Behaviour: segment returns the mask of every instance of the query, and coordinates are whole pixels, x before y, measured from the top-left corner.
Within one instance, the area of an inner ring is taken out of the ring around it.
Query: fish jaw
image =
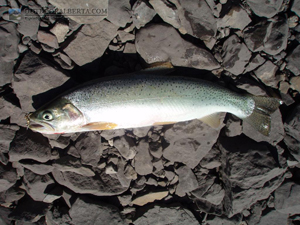
[[[44,122],[39,121],[29,120],[28,123],[28,128],[29,128],[34,131],[41,133],[48,134],[54,134],[55,132],[55,130],[51,125]]]

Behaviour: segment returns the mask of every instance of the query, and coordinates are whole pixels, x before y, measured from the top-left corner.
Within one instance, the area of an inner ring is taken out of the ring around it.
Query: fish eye
[[[43,119],[49,121],[53,119],[53,116],[51,112],[47,111],[45,111],[42,116]]]

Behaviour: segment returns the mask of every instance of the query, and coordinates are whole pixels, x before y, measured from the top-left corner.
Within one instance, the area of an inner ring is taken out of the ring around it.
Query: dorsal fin
[[[144,72],[152,74],[160,75],[164,75],[174,71],[174,67],[173,66],[170,62],[155,62],[157,63],[148,64],[146,68],[142,71]]]
[[[158,69],[170,69],[174,68],[171,62],[154,62],[156,63],[149,64],[145,70]]]

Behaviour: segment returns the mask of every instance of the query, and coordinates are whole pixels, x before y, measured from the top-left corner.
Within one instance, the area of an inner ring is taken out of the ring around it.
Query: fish
[[[220,121],[219,112],[225,112],[230,113],[249,123],[259,132],[266,136],[270,135],[271,123],[270,115],[283,103],[280,99],[264,96],[255,96],[248,94],[242,94],[234,92],[224,87],[208,81],[194,78],[179,76],[173,76],[153,75],[141,72],[140,74],[134,74],[96,80],[80,86],[61,95],[39,109],[26,115],[27,124],[30,129],[37,132],[48,134],[56,134],[127,128],[133,128],[157,125],[173,124],[179,122],[198,119],[215,128],[220,125]]]

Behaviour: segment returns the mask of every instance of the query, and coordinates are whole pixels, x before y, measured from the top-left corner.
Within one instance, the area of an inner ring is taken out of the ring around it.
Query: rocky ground
[[[65,1],[51,0],[0,0],[0,97],[0,204],[0,224],[68,224],[72,225],[107,224],[207,224],[211,225],[232,224],[300,224],[300,23],[300,0],[276,0],[270,1],[250,0],[129,0],[109,1],[108,13],[100,16],[60,15],[59,10],[78,7],[85,9],[105,9],[105,1],[90,0],[87,4],[80,0]],[[218,129],[213,129],[197,120],[173,125],[64,135],[43,135],[26,129],[25,113],[31,112],[64,91],[80,83],[100,77],[137,71],[154,62],[170,61],[175,67],[178,74],[211,80],[237,92],[245,91],[257,95],[267,95],[281,98],[285,103],[272,116],[272,130],[269,137],[264,137],[246,123],[231,115],[224,115],[223,125]],[[21,20],[11,18],[8,9],[22,7]],[[48,14],[53,8],[59,11],[55,14]]]

